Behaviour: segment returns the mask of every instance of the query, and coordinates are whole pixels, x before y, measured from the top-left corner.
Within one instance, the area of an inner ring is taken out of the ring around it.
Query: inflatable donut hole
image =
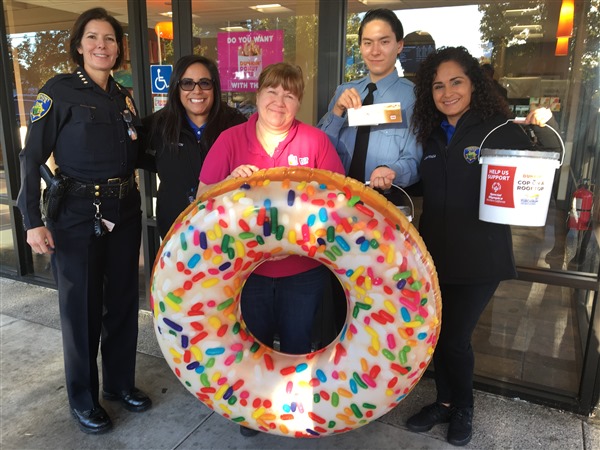
[[[354,180],[327,171],[297,168],[279,168],[259,171],[249,178],[228,180],[214,186],[181,214],[163,242],[153,270],[151,294],[156,336],[167,363],[187,389],[207,406],[235,423],[265,432],[292,437],[321,437],[348,431],[364,425],[390,411],[415,387],[431,360],[441,325],[441,300],[434,265],[418,233],[401,212],[373,190]],[[318,350],[307,354],[284,354],[256,340],[244,324],[240,298],[246,280],[257,267],[271,257],[298,255],[314,259],[329,269],[340,282],[347,297],[346,320],[333,340]]]
[[[247,280],[242,289],[239,302],[239,312],[242,323],[254,339],[276,351],[282,351],[282,339],[284,343],[283,347],[285,350],[285,339],[292,340],[294,345],[298,345],[299,341],[305,342],[310,349],[306,351],[299,350],[295,351],[291,350],[287,352],[294,354],[303,354],[320,350],[327,346],[338,337],[347,321],[347,299],[342,285],[335,275],[327,266],[320,264],[319,268],[312,269],[300,275],[314,282],[314,277],[310,275],[317,271],[317,276],[322,277],[323,293],[315,302],[299,302],[296,307],[288,307],[288,334],[275,328],[278,321],[273,317],[268,317],[264,311],[255,309],[256,305],[251,298],[244,295],[247,287]],[[260,325],[255,324],[251,319],[261,321],[268,320],[273,329],[273,338],[260,336]],[[303,338],[300,332],[300,317],[304,318],[306,327],[312,325],[310,330],[306,329]],[[285,286],[285,281],[279,281],[283,295],[290,293]],[[310,321],[310,313],[307,309],[310,305],[314,305],[314,314]],[[303,294],[297,294],[293,299],[301,299]],[[274,314],[280,313],[279,308],[275,308]],[[309,287],[307,294],[312,293]],[[281,326],[285,326],[286,320],[284,322]],[[298,282],[297,286],[303,283]]]

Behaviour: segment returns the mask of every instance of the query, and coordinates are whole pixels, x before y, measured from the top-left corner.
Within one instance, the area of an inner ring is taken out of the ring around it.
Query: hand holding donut
[[[246,178],[250,176],[255,172],[259,170],[257,166],[246,164],[236,167],[226,179],[242,178]]]
[[[31,246],[33,251],[39,254],[54,253],[54,243],[52,235],[48,228],[43,226],[27,230],[27,243]]]
[[[379,166],[371,173],[370,182],[370,186],[377,189],[386,190],[391,188],[395,177],[395,172],[390,168],[386,166]]]
[[[360,96],[358,92],[355,88],[351,88],[344,91],[337,100],[332,110],[334,114],[341,117],[345,113],[347,109],[352,108],[358,108],[362,106],[362,101]]]
[[[255,172],[259,170],[257,166],[251,165],[241,165],[234,169],[231,173],[226,179],[227,180],[239,178],[246,178],[250,176]],[[196,195],[196,199],[199,199],[204,192],[209,189],[213,185],[207,185],[201,182],[199,182]]]
[[[537,125],[543,128],[547,122],[552,118],[552,113],[550,109],[546,108],[537,108],[529,113],[526,117],[525,124]]]

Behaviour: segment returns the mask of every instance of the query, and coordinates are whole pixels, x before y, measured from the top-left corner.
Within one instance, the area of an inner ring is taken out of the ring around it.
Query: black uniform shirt
[[[133,172],[138,158],[138,141],[131,138],[128,133],[128,126],[124,119],[124,112],[129,111],[125,116],[133,127],[140,125],[139,115],[127,90],[119,85],[110,76],[108,84],[108,92],[101,89],[80,66],[73,74],[58,75],[47,82],[41,90],[31,112],[31,123],[29,127],[25,147],[20,155],[22,184],[18,199],[18,205],[23,215],[25,228],[29,229],[43,225],[39,206],[40,194],[40,181],[39,168],[53,152],[56,163],[63,174],[84,183],[103,182],[110,178],[130,176]]]

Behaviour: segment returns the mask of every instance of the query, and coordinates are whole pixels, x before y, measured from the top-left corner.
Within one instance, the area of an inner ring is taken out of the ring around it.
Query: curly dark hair
[[[463,69],[473,86],[470,108],[485,120],[495,115],[503,115],[508,118],[511,114],[505,99],[500,96],[497,90],[493,87],[491,79],[484,74],[476,58],[471,55],[466,48],[462,47],[442,47],[427,56],[420,66],[416,74],[415,87],[414,89],[416,100],[411,126],[417,137],[418,142],[424,144],[434,129],[446,118],[436,107],[433,99],[432,88],[434,78],[441,63],[451,61],[458,63]]]

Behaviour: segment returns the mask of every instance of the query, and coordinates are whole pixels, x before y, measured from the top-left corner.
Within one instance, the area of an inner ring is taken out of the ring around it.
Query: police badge
[[[480,152],[480,148],[476,146],[469,146],[463,150],[463,155],[465,160],[470,164],[478,160]]]
[[[127,107],[131,112],[135,117],[136,115],[136,110],[132,100],[128,95],[125,99]]]

